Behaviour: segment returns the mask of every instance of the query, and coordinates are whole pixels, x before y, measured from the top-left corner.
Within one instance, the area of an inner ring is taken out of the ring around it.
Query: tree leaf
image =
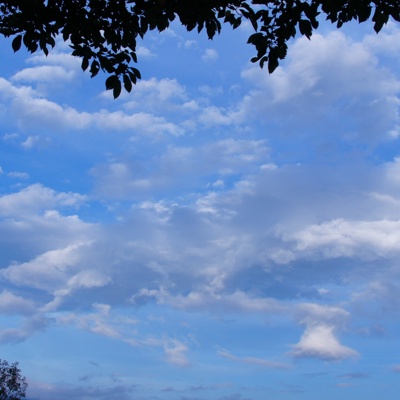
[[[82,70],[84,71],[88,68],[89,64],[89,59],[88,57],[84,57],[82,61],[81,66]]]
[[[311,24],[309,20],[301,19],[299,22],[299,29],[301,34],[306,36],[309,40],[311,38],[312,32],[312,28]]]
[[[275,71],[279,64],[277,51],[274,47],[270,52],[269,54],[268,61],[268,72],[271,73]]]
[[[22,40],[22,35],[20,34],[13,39],[12,43],[12,47],[15,53],[17,51],[21,48]]]
[[[360,23],[368,20],[371,14],[372,8],[369,4],[365,4],[367,5],[364,5],[358,9],[358,19]]]
[[[105,85],[107,90],[110,90],[115,88],[116,84],[116,82],[119,82],[119,80],[117,76],[116,75],[112,75],[106,79]]]
[[[126,75],[123,75],[124,86],[127,91],[127,92],[131,92],[132,88],[132,83],[130,79],[129,75],[125,74]]]
[[[117,80],[113,89],[113,95],[114,99],[118,98],[121,92],[122,86],[120,81],[117,77]]]

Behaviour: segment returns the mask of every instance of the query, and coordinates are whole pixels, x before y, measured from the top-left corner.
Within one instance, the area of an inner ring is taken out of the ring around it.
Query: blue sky
[[[248,62],[254,50],[245,43],[251,31],[245,24],[233,33],[228,26],[214,42],[176,26],[161,34],[149,34],[139,46],[139,65],[143,78],[133,91],[115,100],[104,89],[104,77],[91,78],[80,70],[80,61],[67,55],[68,45],[60,42],[47,58],[41,54],[12,53],[11,43],[3,39],[0,84],[0,358],[18,362],[29,383],[28,398],[34,400],[96,399],[153,400],[375,399],[380,395],[389,400],[397,398],[400,388],[399,306],[400,274],[400,99],[400,28],[392,22],[377,36],[369,25],[350,25],[339,32],[326,25],[309,41],[303,38],[292,41],[286,61],[271,75]]]

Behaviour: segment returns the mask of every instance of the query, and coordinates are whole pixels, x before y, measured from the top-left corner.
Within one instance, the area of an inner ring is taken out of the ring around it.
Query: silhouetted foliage
[[[27,386],[25,378],[21,376],[21,372],[18,367],[18,363],[16,362],[10,365],[6,360],[0,360],[0,400],[19,400],[25,398],[25,394]]]
[[[250,61],[259,63],[262,68],[266,64],[270,73],[274,71],[287,53],[287,41],[298,33],[310,38],[314,30],[318,28],[320,14],[340,28],[344,23],[354,20],[361,22],[372,19],[375,32],[380,31],[390,18],[400,22],[400,2],[391,0],[211,0],[9,0],[0,2],[0,34],[13,37],[12,46],[15,52],[23,45],[32,53],[40,49],[47,55],[50,48],[55,47],[57,35],[70,42],[73,55],[82,58],[82,70],[89,70],[92,77],[102,70],[109,75],[106,81],[106,89],[112,90],[115,98],[119,96],[123,85],[128,92],[141,76],[139,70],[133,66],[137,62],[136,47],[138,37],[143,38],[149,30],[164,31],[176,18],[189,31],[195,29],[199,32],[205,29],[207,36],[211,39],[221,31],[222,23],[228,23],[235,29],[245,20],[249,20],[255,31],[248,39],[248,43],[254,45],[257,53]]]

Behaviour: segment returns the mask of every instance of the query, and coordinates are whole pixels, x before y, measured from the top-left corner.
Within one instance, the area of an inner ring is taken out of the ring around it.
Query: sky
[[[245,43],[252,30],[245,24],[233,32],[228,25],[213,41],[195,33],[186,33],[177,23],[161,34],[151,33],[138,45],[139,65],[143,80],[115,101],[104,85],[105,75],[92,78],[80,70],[80,61],[68,55],[68,43],[59,42],[47,58],[42,53],[12,52],[10,40],[2,39],[0,85],[0,359],[17,362],[28,383],[28,400],[321,400],[397,399],[400,388],[400,26],[391,22],[376,36],[370,24],[350,24],[339,31],[326,24],[309,40],[300,37],[291,41],[287,58],[272,75],[249,62],[255,50]]]

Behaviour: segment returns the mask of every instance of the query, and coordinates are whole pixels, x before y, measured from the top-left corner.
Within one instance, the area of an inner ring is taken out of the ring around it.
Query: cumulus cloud
[[[43,128],[44,125],[50,131],[56,127],[58,129],[69,129],[80,130],[94,128],[102,130],[108,129],[115,130],[133,130],[136,134],[141,135],[159,136],[165,134],[180,135],[185,131],[181,127],[161,117],[148,113],[142,112],[130,114],[119,111],[112,112],[103,110],[92,113],[81,111],[69,106],[62,106],[57,103],[42,97],[30,87],[20,87],[14,86],[4,78],[0,78],[0,87],[3,99],[11,100],[10,111],[14,113],[18,124],[26,128],[34,126]]]
[[[27,63],[35,65],[47,65],[58,66],[62,67],[65,71],[76,71],[80,70],[81,62],[77,57],[72,56],[68,53],[56,50],[52,50],[47,56],[43,53],[36,53],[32,55],[27,58]],[[64,50],[68,50],[68,45],[61,40],[57,42],[57,48],[60,50],[64,47]]]
[[[64,68],[60,66],[37,66],[37,67],[22,69],[24,70],[19,71],[10,78],[14,81],[31,82],[49,82],[54,81],[58,82],[61,80],[70,81],[76,77],[74,71],[69,71]]]
[[[166,111],[164,107],[172,108],[175,101],[183,101],[187,98],[186,89],[175,79],[156,79],[154,77],[148,80],[140,80],[135,87],[133,100],[128,100],[124,105],[124,107],[129,109],[133,108],[150,109],[160,112],[161,110]]]
[[[63,192],[59,193],[40,184],[33,184],[23,189],[19,192],[4,195],[0,197],[0,214],[4,216],[20,216],[37,212],[49,210],[57,206],[62,207],[64,206],[71,207],[77,206],[85,201],[85,196],[75,193],[67,193]]]
[[[317,225],[312,225],[301,231],[288,235],[284,235],[284,240],[292,240],[296,243],[295,246],[296,251],[306,253],[321,254],[325,258],[352,257],[357,254],[360,258],[375,258],[386,257],[391,254],[397,254],[399,249],[400,237],[400,222],[387,220],[371,221],[347,221],[340,219],[327,222]]]
[[[354,350],[341,344],[335,336],[335,328],[326,324],[312,324],[307,327],[299,342],[293,346],[293,350],[290,351],[290,355],[296,358],[317,358],[334,361],[353,357],[359,354]]]
[[[304,38],[297,40],[291,48],[284,66],[279,68],[271,77],[263,75],[255,66],[243,71],[243,77],[259,87],[245,97],[242,106],[245,114],[260,117],[264,114],[273,119],[275,115],[279,116],[276,125],[302,136],[312,137],[323,132],[323,137],[319,140],[335,137],[350,143],[358,140],[379,141],[388,139],[394,126],[399,124],[398,102],[399,80],[379,65],[378,60],[371,48],[360,42],[353,42],[341,32],[336,31],[324,36],[315,34],[310,42]],[[290,115],[290,118],[280,118],[283,114]]]
[[[5,286],[0,296],[0,313],[26,319],[18,326],[1,330],[1,341],[21,341],[52,323],[81,330],[127,346],[130,351],[148,347],[158,360],[182,367],[195,366],[196,360],[191,344],[215,347],[213,332],[195,337],[201,326],[221,327],[229,319],[232,341],[247,318],[262,325],[260,338],[268,335],[273,323],[286,330],[300,324],[304,331],[289,353],[293,358],[338,361],[358,356],[357,350],[346,346],[346,336],[361,311],[366,319],[374,310],[368,304],[389,304],[398,309],[398,263],[400,186],[398,157],[379,163],[360,162],[359,156],[344,158],[340,146],[325,147],[340,158],[340,163],[331,165],[329,157],[316,164],[312,148],[320,137],[347,141],[385,137],[398,122],[398,79],[388,71],[382,70],[376,57],[376,44],[353,42],[339,32],[324,37],[316,35],[312,42],[297,40],[285,65],[267,78],[250,68],[242,74],[251,91],[226,101],[228,91],[223,86],[191,89],[172,78],[150,78],[139,83],[135,93],[112,106],[103,95],[98,97],[109,109],[70,106],[48,99],[32,87],[18,84],[36,76],[37,82],[45,69],[39,67],[16,74],[13,81],[0,80],[5,113],[15,113],[19,130],[27,133],[4,137],[7,147],[23,136],[22,148],[38,150],[42,137],[57,134],[67,143],[72,131],[115,134],[105,147],[101,140],[88,146],[84,136],[74,144],[85,154],[85,168],[91,169],[90,184],[70,192],[35,184],[17,191],[8,187],[0,197],[1,279]],[[219,350],[219,363],[236,363],[283,370],[288,365],[259,357],[238,356],[244,352]],[[68,59],[55,55],[48,63],[67,71]],[[88,389],[88,397],[107,398],[106,394]],[[292,142],[292,132],[312,139]],[[63,396],[51,390],[40,398]],[[278,340],[283,349],[289,339],[284,335]],[[104,220],[96,223],[84,222],[96,220],[105,209]],[[31,133],[32,126],[40,126],[43,133]],[[30,62],[41,67],[43,60],[32,58]],[[349,120],[341,126],[341,114]],[[1,178],[11,178],[6,170]],[[364,334],[357,327],[353,334]],[[295,156],[286,151],[291,147]]]
[[[400,31],[394,21],[389,21],[384,28],[380,33],[380,35],[373,34],[369,34],[364,37],[362,41],[363,45],[364,45],[371,49],[375,52],[379,54],[383,53],[388,56],[396,57],[400,51],[400,46],[398,40],[400,36]]]
[[[226,115],[226,111],[224,114],[224,110],[215,106],[210,106],[204,109],[199,117],[199,121],[203,124],[207,126],[224,125],[229,125],[233,122],[229,115]]]
[[[291,347],[294,347],[289,353],[292,357],[299,358],[316,358],[333,361],[336,360],[341,360],[357,356],[358,352],[341,344],[336,336],[338,332],[345,329],[347,321],[351,314],[343,308],[310,303],[302,303],[297,306],[296,315],[300,324],[305,325],[305,330],[299,342]]]

